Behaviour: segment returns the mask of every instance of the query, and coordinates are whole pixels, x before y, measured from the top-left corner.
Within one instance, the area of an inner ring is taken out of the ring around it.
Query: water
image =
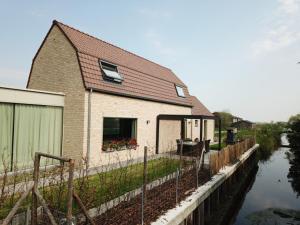
[[[232,223],[230,224],[239,225],[248,225],[281,224],[300,225],[300,209],[299,170],[300,160],[292,162],[294,157],[289,148],[282,148],[282,147],[275,151],[267,161],[263,162],[259,162],[259,167],[253,182],[241,203],[240,207],[237,206],[237,211]],[[286,136],[283,136],[282,140],[283,144],[287,144]],[[291,172],[295,166],[298,172],[292,174]]]

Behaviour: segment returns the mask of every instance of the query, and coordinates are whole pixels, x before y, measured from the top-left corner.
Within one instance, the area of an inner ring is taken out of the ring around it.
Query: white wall
[[[182,114],[191,115],[191,107],[186,107],[154,102],[116,96],[94,92],[93,91],[91,99],[91,128],[90,165],[91,167],[126,160],[129,158],[143,157],[143,147],[148,145],[150,154],[155,154],[156,138],[156,119],[158,114]],[[103,117],[112,117],[137,118],[137,140],[139,147],[137,150],[127,150],[115,152],[103,152],[102,149],[103,125]],[[160,152],[168,150],[170,146],[176,146],[176,139],[180,137],[180,121],[161,121],[160,132]],[[88,98],[88,92],[86,92],[85,103],[85,139],[87,136],[87,130]],[[86,148],[84,151],[84,155],[86,155]],[[149,120],[150,124],[147,124],[147,120]]]
[[[197,128],[195,125],[196,121],[195,119],[189,119],[185,122],[187,123],[186,130],[186,136],[187,138],[191,138],[193,140],[196,138],[200,139],[200,121],[198,118],[198,124]],[[206,120],[207,122],[207,138],[205,139],[209,140],[210,138],[211,142],[213,142],[214,136],[214,120]],[[205,120],[203,120],[203,140],[205,137]]]

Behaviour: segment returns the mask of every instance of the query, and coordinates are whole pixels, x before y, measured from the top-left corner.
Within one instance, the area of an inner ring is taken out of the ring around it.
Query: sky
[[[206,0],[184,1],[180,0],[124,1],[74,1],[32,1],[0,0],[0,84],[25,88],[32,60],[54,19],[64,23],[172,69],[189,88],[190,94],[195,95],[212,111],[226,111],[246,119],[258,122],[281,121],[286,121],[291,115],[300,113],[300,64],[296,63],[300,61],[300,0]]]

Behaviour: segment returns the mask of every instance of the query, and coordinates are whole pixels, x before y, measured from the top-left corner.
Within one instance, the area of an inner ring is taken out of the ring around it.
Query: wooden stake
[[[82,210],[84,214],[88,220],[90,224],[95,225],[96,225],[95,223],[89,215],[87,210],[79,197],[74,191],[73,194],[75,200],[76,200],[79,206]]]
[[[72,158],[69,162],[69,173],[68,186],[68,190],[67,197],[68,195],[67,204],[67,216],[66,214],[67,223],[68,225],[72,225],[72,208],[73,190],[73,184],[74,166],[74,161]]]
[[[4,220],[2,224],[2,225],[6,225],[10,224],[10,223],[14,216],[16,214],[24,199],[29,195],[30,191],[32,191],[33,187],[34,184],[31,184],[29,188],[23,193],[21,197],[17,202],[6,218]]]
[[[49,218],[52,225],[57,225],[56,221],[55,221],[54,217],[51,212],[42,196],[39,192],[37,189],[35,192],[35,197],[36,195],[39,201],[42,205],[46,212],[48,217]]]
[[[31,225],[37,225],[37,210],[38,206],[36,193],[38,189],[39,169],[40,165],[40,157],[39,153],[36,152],[35,155],[34,166],[34,170],[33,175],[34,185],[32,191],[32,202],[31,219]]]

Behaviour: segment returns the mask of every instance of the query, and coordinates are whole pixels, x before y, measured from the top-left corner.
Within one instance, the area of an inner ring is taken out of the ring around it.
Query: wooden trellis
[[[38,152],[36,152],[35,155],[34,166],[33,179],[33,183],[29,185],[29,187],[22,195],[3,222],[2,225],[9,225],[15,215],[20,207],[22,202],[25,200],[28,195],[32,192],[31,218],[31,225],[38,225],[38,215],[37,211],[38,207],[38,202],[40,202],[46,213],[49,218],[52,225],[57,225],[57,224],[51,211],[48,207],[46,202],[43,197],[38,190],[40,162],[41,157],[51,158],[52,159],[59,160],[62,165],[68,162],[69,166],[68,188],[67,197],[67,210],[66,219],[68,225],[72,225],[72,212],[73,198],[78,204],[85,216],[91,225],[96,225],[88,214],[88,212],[78,195],[74,192],[73,187],[74,165],[74,160]]]

